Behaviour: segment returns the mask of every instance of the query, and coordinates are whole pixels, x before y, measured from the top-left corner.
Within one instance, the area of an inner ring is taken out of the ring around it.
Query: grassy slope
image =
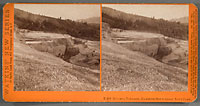
[[[89,24],[100,24],[100,17],[93,17],[89,18],[78,20],[80,22],[85,22]]]
[[[188,20],[189,22],[189,17],[182,17],[180,18],[172,19],[169,21],[175,22],[179,22],[183,24],[188,24],[189,23]]]
[[[15,46],[14,51],[14,82],[15,90],[24,91],[47,91],[45,90],[54,91],[71,91],[94,90],[99,90],[99,73],[95,72],[90,69],[73,65],[64,61],[63,60],[52,55],[48,53],[42,52],[40,52],[28,46],[23,44],[18,41],[16,33],[15,32],[15,37],[14,44]]]
[[[68,34],[74,37],[90,40],[99,41],[100,33],[100,29],[99,24],[90,24],[78,22],[73,21],[68,19],[66,20],[44,16],[30,13],[17,9],[15,9],[15,16],[14,14],[15,20],[15,24],[21,29],[26,29],[34,31],[42,31],[55,33]]]
[[[103,40],[102,45],[102,86],[103,90],[107,91],[111,90],[112,91],[121,91],[119,90],[128,91],[186,91],[187,89],[187,72],[179,68],[174,67],[166,65],[157,61],[156,60],[141,53],[137,52],[131,51],[121,46],[111,42]]]
[[[106,7],[103,7],[102,13],[103,17],[103,22],[108,23],[112,28],[116,28],[128,30],[133,30],[149,32],[158,33],[163,34],[163,35],[175,38],[186,40],[188,39],[188,26],[186,25],[175,22],[171,22],[163,19],[156,19],[142,16],[131,14],[126,13]]]

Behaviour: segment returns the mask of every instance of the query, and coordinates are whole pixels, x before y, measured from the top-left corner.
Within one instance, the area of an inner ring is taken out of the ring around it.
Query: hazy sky
[[[154,17],[158,19],[158,18],[162,18],[167,20],[177,18],[188,16],[189,16],[189,6],[187,5],[138,5],[134,4],[132,5],[126,5],[122,4],[118,5],[114,4],[116,5],[110,4],[103,4],[103,6],[112,8],[118,10],[128,13],[140,15],[150,17]]]
[[[81,4],[83,5],[75,4],[15,4],[15,8],[17,8],[26,11],[36,14],[41,14],[47,16],[54,17],[59,18],[57,17],[62,17],[62,19],[70,19],[72,20],[83,19],[91,17],[100,17],[100,5],[91,5]]]

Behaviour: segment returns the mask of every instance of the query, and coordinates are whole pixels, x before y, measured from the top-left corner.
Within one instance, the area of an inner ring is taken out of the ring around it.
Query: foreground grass
[[[47,53],[40,52],[34,49],[15,40],[14,45],[15,45],[14,52],[14,89],[17,91],[94,91],[99,90],[99,73],[97,73],[88,68],[86,68],[74,65],[66,62],[59,58]]]
[[[145,55],[145,54],[138,52],[129,50],[117,44],[113,43],[109,41],[103,41],[102,44],[102,89],[105,91],[187,91],[187,73],[184,69],[167,65],[156,60],[151,57]]]

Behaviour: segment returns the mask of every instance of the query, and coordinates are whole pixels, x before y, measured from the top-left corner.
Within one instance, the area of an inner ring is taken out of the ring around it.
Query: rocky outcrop
[[[66,47],[64,55],[64,58],[62,58],[66,61],[70,61],[69,60],[71,57],[76,55],[79,54],[79,48],[74,46],[72,42],[73,41],[70,41],[66,43]]]
[[[136,51],[142,52],[143,53],[147,55],[155,58],[160,60],[163,57],[170,54],[172,50],[171,49],[170,47],[167,47],[166,42],[164,39],[165,38],[159,37],[161,38],[147,38],[149,39],[135,41],[131,43],[127,43],[121,44],[131,50]]]
[[[92,69],[98,69],[99,71],[100,67],[100,54],[94,51],[88,50],[90,52],[86,53],[88,54],[80,53],[78,55],[71,57],[70,62],[71,63],[81,66],[86,67],[88,67]]]
[[[159,46],[157,54],[155,56],[156,59],[162,61],[162,59],[163,57],[168,55],[172,52],[172,48],[165,46]]]

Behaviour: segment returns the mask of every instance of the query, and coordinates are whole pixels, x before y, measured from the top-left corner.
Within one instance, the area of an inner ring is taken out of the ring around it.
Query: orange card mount
[[[198,51],[198,16],[197,7],[192,4],[133,4],[83,3],[48,3],[44,4],[40,3],[7,3],[3,9],[3,51],[2,55],[3,87],[3,97],[5,101],[10,102],[193,102],[197,96]]]

